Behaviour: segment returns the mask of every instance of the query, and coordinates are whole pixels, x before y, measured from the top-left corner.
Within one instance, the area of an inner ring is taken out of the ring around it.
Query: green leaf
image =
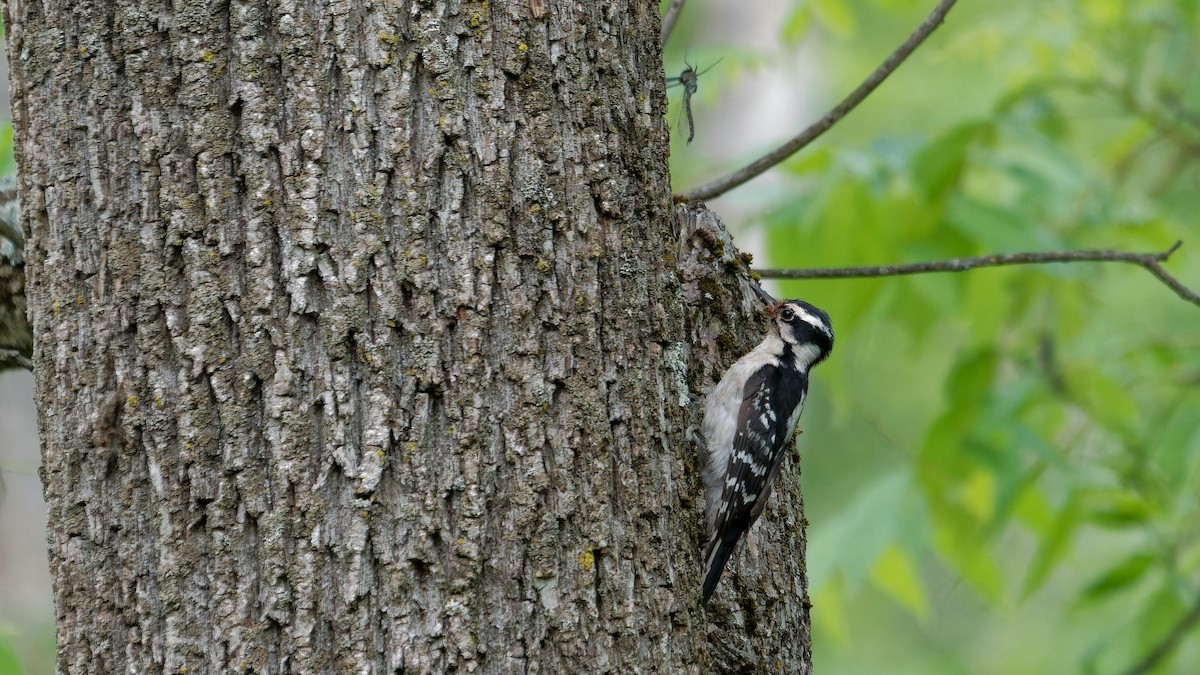
[[[1154,135],[1154,129],[1152,125],[1143,119],[1137,118],[1127,122],[1123,130],[1112,135],[1100,149],[1103,158],[1110,163],[1119,164],[1130,160],[1139,147]]]
[[[918,153],[914,160],[913,169],[913,178],[922,189],[929,200],[937,200],[944,196],[950,188],[957,184],[966,164],[969,151],[977,144],[990,141],[994,138],[994,126],[988,122],[972,122],[953,128],[930,143]]]
[[[811,8],[807,3],[802,3],[793,10],[783,25],[782,36],[784,43],[788,45],[794,45],[800,42],[807,34],[813,18]]]
[[[1024,424],[1018,423],[1012,424],[1011,430],[1014,443],[1023,449],[1032,451],[1037,457],[1049,465],[1059,469],[1068,469],[1067,464],[1060,449],[1053,446],[1043,440],[1042,436]],[[1044,401],[1044,397],[1037,400],[1040,402]]]
[[[1089,22],[1104,25],[1113,26],[1125,19],[1125,2],[1121,0],[1082,0],[1080,4],[1083,14]]]
[[[999,253],[1029,249],[1029,236],[1027,232],[1032,221],[1029,215],[1017,209],[1011,204],[988,201],[970,194],[955,191],[948,200],[946,222],[957,231],[974,242],[977,250]],[[997,274],[1002,274],[1003,270],[982,270],[976,272],[968,280],[986,275],[993,278]]]
[[[1191,573],[1200,568],[1200,539],[1195,539],[1183,544],[1177,556],[1177,563],[1179,568],[1186,573]]]
[[[1043,95],[1034,95],[1026,98],[1015,104],[1012,111],[1013,116],[1018,118],[1021,123],[1028,125],[1035,129],[1048,138],[1056,142],[1065,140],[1070,129],[1070,122],[1051,97]]]
[[[827,146],[809,147],[805,152],[795,154],[790,157],[780,166],[791,175],[803,177],[813,174],[820,174],[829,170],[835,161],[834,153]],[[799,204],[788,202],[785,211],[790,213],[803,206],[803,203]]]
[[[919,5],[919,0],[872,0],[872,4],[882,9],[894,12],[906,10],[910,10],[914,7]]]
[[[1143,651],[1157,647],[1168,633],[1175,627],[1187,610],[1176,589],[1168,582],[1164,581],[1161,587],[1156,590],[1149,600],[1144,603],[1136,621],[1139,641]]]
[[[815,18],[833,34],[841,39],[847,39],[854,34],[856,27],[855,17],[849,8],[849,3],[844,0],[812,0],[810,5]]]
[[[992,389],[998,360],[997,354],[993,348],[985,346],[963,356],[956,365],[947,385],[947,399],[958,404],[964,401],[976,401],[983,398]]]
[[[849,613],[846,606],[842,585],[836,582],[825,584],[812,593],[813,620],[816,626],[826,631],[836,644],[840,646],[845,646],[850,644],[852,633],[849,626]]]
[[[1068,388],[1072,395],[1088,413],[1091,418],[1101,426],[1126,438],[1133,435],[1133,428],[1138,418],[1138,406],[1127,390],[1105,374],[1092,363],[1077,362],[1065,365],[1063,369]]]
[[[1082,600],[1093,600],[1106,596],[1129,586],[1137,581],[1160,560],[1157,556],[1143,553],[1137,553],[1128,557],[1107,570],[1089,584],[1084,590],[1082,596]]]
[[[1157,440],[1152,446],[1153,460],[1166,479],[1166,483],[1176,490],[1190,490],[1189,479],[1196,475],[1196,465],[1200,460],[1200,415],[1196,414],[1196,410],[1200,405],[1200,393],[1193,389],[1186,400],[1182,401],[1177,411],[1168,418],[1157,433]],[[1169,370],[1177,370],[1183,365],[1168,361],[1163,367]]]
[[[907,332],[914,345],[921,345],[930,330],[936,327],[945,314],[944,306],[939,307],[929,300],[938,300],[926,292],[927,287],[921,285],[918,274],[910,277],[897,279],[896,284],[903,301],[891,303],[886,309],[889,315],[896,320],[897,329]]]
[[[927,620],[929,611],[925,590],[915,563],[909,555],[897,546],[893,545],[887,548],[879,558],[871,571],[870,579],[875,586],[904,607],[920,621]]]
[[[1033,532],[1041,537],[1047,537],[1052,530],[1055,519],[1054,514],[1044,494],[1033,485],[1029,485],[1019,494],[1014,504],[1013,513],[1016,518]]]
[[[1081,522],[1081,512],[1078,497],[1072,494],[1067,500],[1048,532],[1043,538],[1027,573],[1022,590],[1022,597],[1027,598],[1043,584],[1053,569],[1069,551],[1076,532]]]
[[[911,485],[909,474],[903,470],[883,476],[866,487],[835,517],[812,529],[809,550],[809,578],[813,586],[818,587],[832,579],[837,572],[852,588],[866,580],[880,555],[899,534],[904,518],[912,515],[910,495]]]
[[[1001,598],[1003,585],[999,567],[975,524],[952,518],[942,520],[935,528],[935,544],[944,559],[984,598],[993,604],[998,604]]]
[[[981,523],[988,523],[994,515],[996,503],[996,477],[992,472],[979,468],[974,471],[962,482],[959,492],[959,502],[968,513]]]
[[[1120,528],[1145,525],[1157,512],[1156,506],[1140,495],[1126,490],[1105,490],[1089,491],[1086,496],[1086,518],[1091,522],[1098,525],[1115,528]]]
[[[997,337],[1011,326],[1013,294],[1010,290],[1012,283],[1021,274],[1017,269],[1000,269],[980,270],[978,274],[969,275],[962,279],[965,306],[981,308],[973,312],[972,320],[967,324],[974,347],[990,349],[995,347]]]

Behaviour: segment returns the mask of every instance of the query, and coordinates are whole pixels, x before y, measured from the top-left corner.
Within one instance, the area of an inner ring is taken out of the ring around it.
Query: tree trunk
[[[719,224],[701,209],[670,207],[664,89],[655,2],[201,2],[10,0],[6,7],[36,376],[61,672],[602,672],[808,669],[802,518],[794,475],[785,480],[707,613],[699,607],[701,509],[696,438],[701,392],[762,333],[744,293],[747,270]]]

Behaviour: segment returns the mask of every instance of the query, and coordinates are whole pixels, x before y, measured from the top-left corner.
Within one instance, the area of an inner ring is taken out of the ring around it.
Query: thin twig
[[[1122,262],[1142,266],[1187,301],[1200,306],[1200,295],[1188,288],[1161,266],[1183,243],[1178,240],[1173,246],[1163,252],[1151,253],[1140,253],[1110,250],[1091,250],[1003,254],[915,263],[879,266],[825,268],[763,269],[755,271],[763,278],[790,279],[842,278],[894,276],[936,272],[959,272],[985,267],[1066,262]]]
[[[880,85],[942,22],[957,0],[941,0],[931,13],[899,48],[888,57],[876,70],[842,101],[821,119],[775,150],[741,169],[684,194],[683,197],[690,200],[711,199],[741,185],[781,162],[796,152],[810,144],[852,110]]]
[[[1170,654],[1187,632],[1193,628],[1200,620],[1200,600],[1189,610],[1155,648],[1145,656],[1142,660],[1127,671],[1124,675],[1141,675],[1151,670],[1157,663]]]
[[[8,363],[10,363],[18,367],[31,371],[33,370],[33,362],[16,350],[10,349],[0,349],[0,364]],[[5,369],[0,365],[0,370]]]
[[[661,44],[664,48],[675,26],[686,0],[672,0],[664,15],[661,26]]]
[[[1157,262],[1150,262],[1144,266],[1148,271],[1174,291],[1182,298],[1194,304],[1200,306],[1200,295],[1185,286],[1177,279],[1171,275]]]

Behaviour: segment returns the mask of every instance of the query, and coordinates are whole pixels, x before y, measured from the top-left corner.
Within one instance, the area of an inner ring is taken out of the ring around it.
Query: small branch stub
[[[11,366],[31,371],[33,370],[33,361],[19,352],[19,351],[11,349],[0,349],[0,372]]]

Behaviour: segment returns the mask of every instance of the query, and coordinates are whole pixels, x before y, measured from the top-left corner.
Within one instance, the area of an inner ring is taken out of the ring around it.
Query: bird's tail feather
[[[739,539],[739,532],[730,532],[718,542],[715,538],[709,547],[710,553],[708,561],[708,571],[703,584],[702,603],[707,603],[719,582],[725,567]]]

